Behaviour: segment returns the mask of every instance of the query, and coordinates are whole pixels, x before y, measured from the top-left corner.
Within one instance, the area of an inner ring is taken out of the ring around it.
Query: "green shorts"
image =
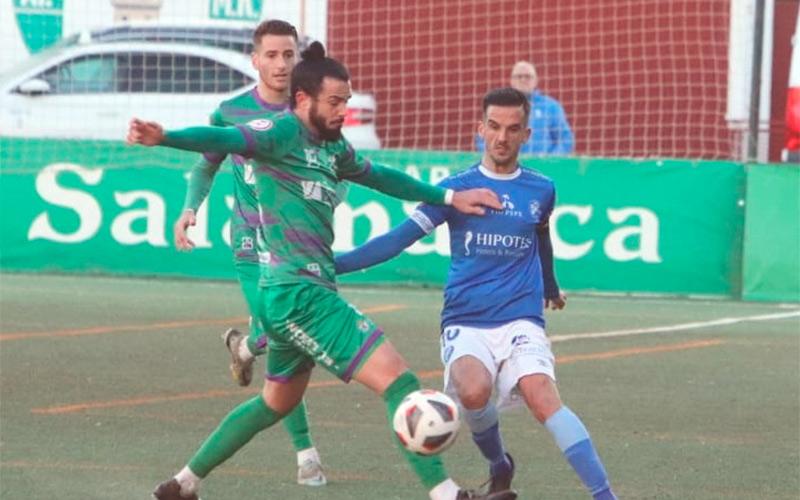
[[[318,364],[344,381],[349,382],[364,362],[383,341],[383,332],[366,316],[339,296],[336,291],[310,283],[285,285],[274,285],[262,290],[260,315],[269,333],[269,350],[267,354],[266,379],[277,381],[286,381],[293,375],[309,369]]]

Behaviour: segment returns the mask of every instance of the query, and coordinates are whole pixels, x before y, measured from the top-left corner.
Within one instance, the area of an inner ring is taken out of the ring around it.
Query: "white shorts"
[[[518,381],[524,376],[534,374],[545,374],[555,381],[555,359],[551,349],[551,343],[540,326],[527,320],[516,320],[495,328],[479,328],[454,325],[446,327],[441,336],[441,358],[444,365],[444,391],[456,400],[455,388],[450,382],[449,374],[451,364],[460,357],[468,355],[473,356],[482,362],[491,375],[495,389],[496,404],[499,410],[524,404],[517,388]]]

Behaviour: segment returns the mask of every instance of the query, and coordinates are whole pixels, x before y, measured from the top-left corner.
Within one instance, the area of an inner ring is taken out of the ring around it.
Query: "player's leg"
[[[234,263],[243,296],[247,304],[250,315],[249,333],[246,337],[242,333],[232,329],[225,332],[223,339],[231,354],[230,370],[233,377],[241,386],[248,386],[252,378],[254,358],[266,352],[268,340],[259,317],[260,291],[259,283],[260,272],[255,244],[258,231],[237,211],[233,211],[231,226],[231,239],[234,252]],[[307,407],[304,399],[281,421],[291,440],[297,454],[298,473],[297,478],[298,484],[312,486],[321,486],[327,483],[323,470],[318,450],[314,447],[309,428]]]
[[[442,359],[445,364],[445,390],[456,397],[463,409],[464,419],[470,429],[473,441],[489,464],[488,492],[494,492],[510,489],[514,473],[514,463],[504,446],[500,432],[497,408],[491,398],[496,378],[496,364],[491,345],[485,341],[493,335],[493,329],[482,329],[466,327],[447,327],[442,334]]]
[[[516,347],[512,356],[507,362],[507,370],[501,377],[513,377],[517,381],[517,389],[533,415],[550,433],[567,460],[595,500],[615,500],[616,498],[609,484],[607,473],[597,453],[590,436],[581,420],[567,407],[562,403],[555,381],[554,366],[554,357],[550,349],[550,343],[541,328],[531,323],[522,332],[515,334],[515,338],[524,338],[523,342]]]
[[[281,332],[318,364],[346,382],[355,379],[383,397],[386,404],[389,426],[395,410],[406,395],[420,388],[419,381],[396,350],[384,338],[382,332],[371,320],[338,296],[335,291],[318,286],[309,285],[304,287],[271,287],[269,291],[271,314],[266,315],[270,318],[270,329]],[[397,438],[393,438],[407,461],[424,486],[430,490],[431,498],[437,500],[476,499],[511,500],[517,496],[508,492],[492,496],[473,496],[468,492],[459,490],[458,486],[449,478],[439,457],[425,457],[411,453],[401,446]]]
[[[310,376],[310,369],[295,374],[289,378],[279,381],[266,380],[262,393],[243,403],[230,412],[204,442],[182,470],[174,477],[159,485],[153,495],[157,500],[196,500],[201,481],[215,468],[224,462],[247,443],[259,432],[273,425],[296,406],[302,398]]]
[[[419,380],[415,374],[409,370],[405,361],[387,339],[370,354],[362,366],[358,368],[353,378],[381,396],[386,405],[388,423],[391,427],[394,414],[403,399],[412,392],[421,388]],[[462,489],[449,477],[440,456],[422,456],[409,451],[393,436],[393,441],[420,481],[428,489],[431,500],[459,500],[463,499],[504,500],[514,500],[517,494],[509,490],[484,493],[478,493]]]

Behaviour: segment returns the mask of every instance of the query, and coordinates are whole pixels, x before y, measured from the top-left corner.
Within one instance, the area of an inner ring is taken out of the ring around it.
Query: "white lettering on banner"
[[[123,245],[134,245],[144,243],[157,247],[163,247],[168,246],[165,236],[165,227],[166,213],[164,201],[159,195],[151,191],[140,190],[142,191],[114,192],[115,201],[122,207],[129,207],[139,200],[146,201],[145,208],[125,211],[114,219],[111,226],[111,234],[113,238]],[[145,219],[145,232],[141,233],[134,232],[132,225],[139,219]]]
[[[657,215],[652,211],[643,207],[628,207],[619,209],[607,209],[608,220],[616,224],[621,224],[632,217],[638,217],[640,225],[636,226],[626,226],[615,229],[607,237],[604,243],[605,254],[612,260],[624,262],[638,259],[648,263],[657,263],[662,262],[658,249],[659,239],[659,221]],[[639,248],[632,248],[624,243],[629,239],[635,241],[638,236]]]
[[[594,249],[596,243],[601,243],[603,254],[611,261],[620,262],[639,261],[656,265],[664,261],[660,253],[660,221],[657,213],[647,207],[622,207],[605,209],[607,233],[598,235],[597,224],[590,224],[595,214],[592,205],[557,205],[551,217],[551,234],[555,259],[576,260],[584,257]],[[38,196],[49,206],[35,216],[27,232],[28,240],[42,239],[62,243],[77,244],[96,237],[102,225],[105,212],[113,211],[113,206],[104,207],[89,191],[89,186],[98,186],[104,178],[104,171],[69,163],[55,163],[45,167],[36,175],[35,188]],[[114,201],[123,209],[110,223],[110,236],[121,245],[147,244],[156,247],[168,247],[166,203],[161,193],[148,190],[114,191]],[[372,201],[355,208],[343,202],[334,213],[334,234],[333,251],[338,252],[350,251],[356,247],[356,227],[361,233],[368,224],[368,235],[358,238],[359,243],[388,232],[392,225],[392,217],[388,209],[378,201]],[[530,247],[532,238],[496,233],[474,233],[466,244],[465,250],[470,255],[499,255],[512,256]],[[446,224],[441,224],[424,242],[418,241],[404,251],[410,255],[450,255],[449,231]],[[197,223],[189,233],[198,248],[211,248],[208,203],[204,202],[196,213]],[[326,187],[311,183],[303,189],[312,200],[326,194]],[[62,173],[76,176],[85,187],[66,187],[60,182]],[[222,225],[221,236],[226,245],[230,246],[231,218]],[[77,219],[77,227],[68,223],[68,229],[59,228],[65,223],[54,224],[54,215],[57,221]],[[223,200],[230,211],[234,206],[234,197],[227,194]],[[565,240],[563,226],[568,223],[570,227],[570,241]],[[409,204],[403,208],[408,215],[416,205]]]
[[[434,166],[429,169],[429,182],[434,185],[437,184],[450,175],[450,170],[448,167],[438,166]]]
[[[551,239],[555,258],[566,260],[576,260],[588,254],[594,244],[594,240],[578,244],[570,244],[560,238],[557,228],[559,219],[563,217],[571,215],[577,218],[579,225],[585,225],[591,217],[593,208],[590,206],[566,205],[560,205],[555,207],[551,215]]]
[[[388,211],[380,203],[372,201],[354,209],[347,203],[341,203],[334,212],[334,232],[335,238],[332,247],[333,251],[338,252],[350,251],[355,248],[354,234],[355,220],[361,216],[365,216],[369,220],[370,230],[365,241],[385,233],[390,229],[390,220]]]
[[[605,255],[611,260],[622,262],[637,260],[649,263],[657,263],[662,262],[659,251],[659,221],[657,215],[652,211],[643,207],[625,207],[618,209],[607,208],[606,214],[609,221],[615,224],[621,224],[633,217],[638,217],[639,225],[625,226],[613,229],[605,238],[603,248]],[[553,245],[554,256],[559,259],[566,260],[575,260],[587,255],[594,245],[595,240],[590,240],[577,244],[568,243],[560,237],[557,226],[560,218],[571,215],[576,217],[580,225],[584,225],[591,219],[593,211],[592,206],[560,205],[555,208],[551,217],[551,237]],[[638,246],[633,246],[638,238]]]
[[[98,202],[90,195],[80,190],[64,188],[57,183],[57,176],[63,172],[70,172],[76,174],[85,184],[96,185],[101,181],[103,174],[102,169],[89,169],[72,163],[57,163],[45,167],[37,176],[35,185],[37,193],[45,201],[53,205],[67,208],[75,211],[79,222],[78,227],[73,233],[62,233],[53,228],[48,211],[40,213],[33,221],[28,231],[27,240],[44,239],[62,243],[77,243],[85,241],[95,236],[100,227],[102,219],[102,211]]]

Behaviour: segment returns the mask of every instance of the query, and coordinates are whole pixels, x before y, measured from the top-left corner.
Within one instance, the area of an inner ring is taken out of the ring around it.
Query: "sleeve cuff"
[[[445,193],[444,202],[447,205],[452,205],[453,199],[455,192],[451,189],[447,189]]]

